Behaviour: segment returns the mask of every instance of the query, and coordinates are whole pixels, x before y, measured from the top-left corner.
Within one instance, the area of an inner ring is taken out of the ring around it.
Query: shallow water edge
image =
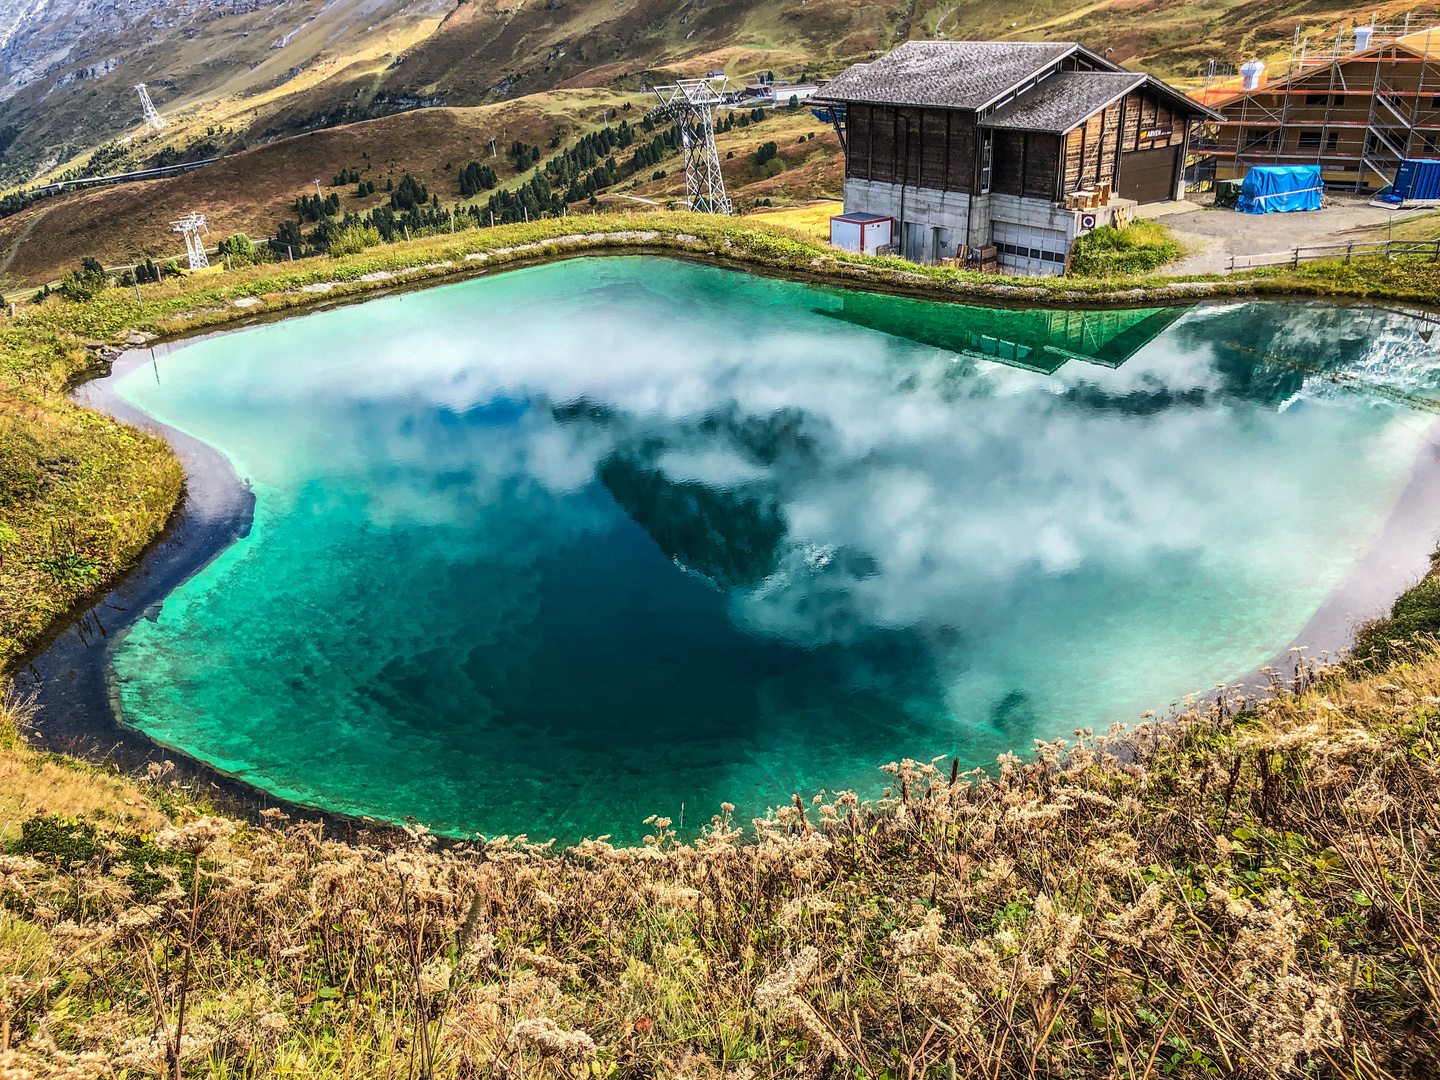
[[[142,772],[149,763],[169,760],[176,767],[170,778],[187,781],[203,794],[206,801],[227,812],[252,818],[265,808],[282,807],[294,817],[322,821],[333,828],[348,829],[354,820],[316,808],[289,803],[158,741],[123,723],[113,679],[110,651],[128,629],[158,607],[167,595],[236,541],[250,534],[256,498],[225,456],[210,445],[155,420],[114,393],[114,378],[154,363],[154,353],[192,342],[196,334],[149,349],[131,349],[117,357],[110,371],[75,388],[72,398],[86,407],[165,438],[186,471],[182,500],[164,531],[145,550],[135,565],[99,598],[72,613],[14,676],[20,689],[34,691],[40,711],[35,733],[45,748],[96,764],[113,765],[128,773]]]

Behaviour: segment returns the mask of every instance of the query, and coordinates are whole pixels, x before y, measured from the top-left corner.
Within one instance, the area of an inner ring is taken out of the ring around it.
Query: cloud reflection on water
[[[228,450],[260,489],[264,522],[255,543],[167,607],[168,622],[125,646],[160,663],[189,639],[192,670],[228,613],[219,585],[263,612],[277,574],[267,543],[297,565],[283,602],[315,605],[315,621],[267,644],[276,667],[312,666],[307,687],[340,730],[389,748],[390,792],[362,794],[342,778],[305,774],[290,732],[310,707],[268,698],[265,677],[226,690],[225,709],[268,716],[277,741],[264,762],[231,730],[203,732],[267,775],[349,808],[413,805],[436,821],[495,820],[499,789],[540,767],[516,738],[486,727],[523,712],[560,749],[582,747],[591,776],[647,767],[633,744],[624,759],[562,715],[578,705],[560,697],[544,716],[523,706],[563,676],[545,649],[608,651],[564,619],[567,602],[594,634],[635,632],[632,618],[657,620],[643,648],[664,652],[665,621],[746,658],[729,669],[696,650],[632,686],[608,659],[584,669],[634,712],[649,687],[692,684],[715,705],[688,735],[667,716],[664,754],[673,790],[775,798],[803,780],[834,784],[866,773],[881,758],[938,749],[985,755],[1088,723],[1124,718],[1264,661],[1285,644],[1376,535],[1432,419],[1325,381],[1337,369],[1433,389],[1432,352],[1404,316],[1309,305],[1231,305],[1190,311],[1117,366],[1062,359],[1052,375],[995,361],[1008,324],[1033,368],[1057,359],[1031,319],[888,299],[855,306],[845,295],[656,260],[589,260],[399,297],[207,341],[167,358],[161,385],[126,384],[137,403]],[[662,553],[723,594],[734,638],[700,626],[695,596],[640,569],[622,533],[637,522]],[[818,651],[826,675],[893,717],[826,732],[800,649]],[[737,674],[771,665],[745,638],[780,648],[749,715],[724,716]],[[205,726],[152,684],[129,683],[127,707],[141,717],[164,697],[177,740]],[[624,574],[692,599],[644,603],[622,618]],[[977,356],[866,329],[880,316],[892,330],[923,324],[926,341],[975,339]],[[481,761],[509,774],[456,810]],[[604,799],[638,799],[654,775],[606,786]],[[390,594],[350,580],[388,562]],[[340,523],[318,540],[298,539],[304,516]],[[349,772],[377,768],[359,745],[344,751]],[[625,740],[618,717],[589,723],[613,743]],[[573,579],[589,558],[614,584]],[[1290,356],[1294,363],[1267,363],[1229,343]],[[326,598],[350,590],[354,611],[326,610]],[[191,697],[217,692],[188,669]],[[505,812],[547,820],[538,804]]]

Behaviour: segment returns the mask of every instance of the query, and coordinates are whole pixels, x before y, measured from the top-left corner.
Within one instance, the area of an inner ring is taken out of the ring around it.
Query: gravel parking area
[[[1369,205],[1369,197],[1326,193],[1327,207],[1318,211],[1254,215],[1187,202],[1150,204],[1139,208],[1136,217],[1160,219],[1186,248],[1187,256],[1165,268],[1167,274],[1228,273],[1231,256],[1281,255],[1297,246],[1343,243],[1365,239],[1384,239],[1384,232],[1375,235],[1373,228],[1434,211],[1430,208],[1398,211]]]

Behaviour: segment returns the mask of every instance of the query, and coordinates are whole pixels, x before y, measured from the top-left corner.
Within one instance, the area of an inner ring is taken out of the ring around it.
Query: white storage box
[[[878,248],[892,244],[893,218],[856,212],[832,216],[830,220],[831,245],[843,250],[874,255]]]

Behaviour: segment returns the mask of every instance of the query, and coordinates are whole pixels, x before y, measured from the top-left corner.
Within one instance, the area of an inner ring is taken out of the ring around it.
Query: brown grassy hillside
[[[829,75],[909,38],[1076,39],[1124,63],[1174,78],[1195,77],[1210,59],[1233,63],[1253,55],[1283,61],[1296,29],[1318,41],[1327,40],[1340,22],[1402,19],[1416,4],[1359,7],[1349,0],[987,0],[961,5],[948,0],[897,5],[860,0],[377,0],[369,5],[333,0],[313,10],[297,0],[262,0],[254,10],[238,16],[207,8],[194,17],[168,9],[128,26],[118,8],[92,22],[85,48],[73,41],[62,59],[39,58],[49,33],[74,39],[74,28],[24,24],[8,41],[0,34],[0,61],[11,81],[0,89],[0,132],[13,125],[17,140],[0,155],[0,183],[84,163],[91,148],[139,127],[132,83],[145,78],[171,125],[160,139],[128,145],[123,165],[138,166],[168,145],[197,156],[208,145],[223,149],[385,114],[422,103],[474,106],[559,88],[637,89],[648,76],[721,68],[740,81],[767,69],[788,76]],[[51,8],[90,8],[99,0],[53,0]]]
[[[550,151],[551,140],[559,135],[562,147],[603,122],[601,110],[633,104],[626,116],[634,121],[647,105],[644,97],[593,90],[565,90],[481,107],[426,109],[307,134],[260,146],[183,176],[60,195],[0,221],[0,289],[12,291],[54,281],[89,254],[112,266],[184,251],[168,222],[193,210],[207,214],[213,241],[239,231],[257,238],[272,236],[281,222],[292,217],[295,197],[315,193],[314,179],[320,178],[324,192],[339,192],[343,211],[363,212],[387,201],[383,181],[411,173],[447,204],[460,201],[457,173],[469,160],[480,160],[497,169],[503,186],[517,179],[503,148],[518,139]],[[725,133],[718,140],[727,186],[739,206],[745,209],[765,199],[788,203],[841,193],[844,168],[835,133],[803,109],[778,111],[759,124]],[[662,204],[684,200],[683,166],[678,153],[661,165],[668,176],[653,181],[651,168],[638,175],[639,186],[602,199],[607,208],[641,209],[646,199]],[[334,174],[353,168],[382,189],[368,198],[357,198],[352,187],[332,188]],[[784,171],[771,177],[753,163],[756,149],[766,141],[776,141]],[[494,137],[501,154],[491,158],[489,138]]]
[[[206,213],[215,239],[239,231],[258,237],[273,235],[280,222],[293,216],[292,205],[298,194],[315,194],[314,179],[319,178],[325,192],[339,191],[343,209],[362,211],[385,202],[384,179],[411,173],[447,202],[459,199],[457,171],[472,158],[486,161],[507,181],[515,174],[502,149],[515,139],[545,146],[556,133],[588,130],[600,123],[601,106],[615,107],[621,99],[599,91],[565,91],[547,96],[470,109],[427,109],[311,133],[257,147],[187,175],[67,194],[39,202],[26,211],[0,221],[0,287],[11,289],[52,280],[85,255],[96,255],[109,266],[184,250],[167,223],[190,210]],[[331,188],[335,173],[354,168],[383,189],[367,199],[356,198],[351,187]],[[492,136],[503,153],[491,159],[489,141]]]

